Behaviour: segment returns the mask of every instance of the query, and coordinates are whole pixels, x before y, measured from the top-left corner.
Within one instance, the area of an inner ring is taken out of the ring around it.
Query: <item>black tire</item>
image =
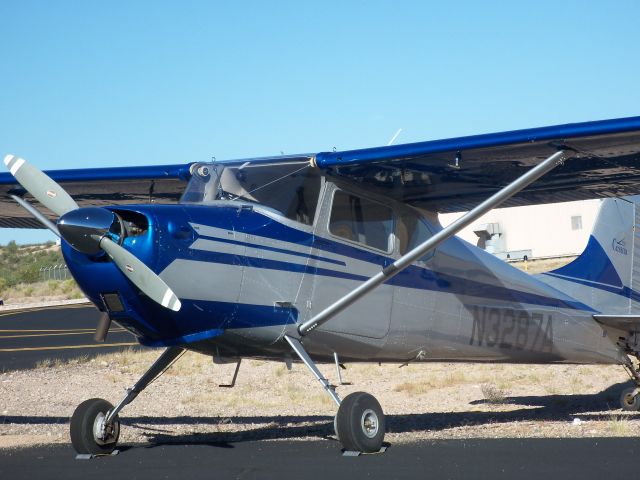
[[[623,391],[620,397],[620,403],[623,410],[628,411],[640,411],[640,395],[638,387],[632,387],[624,390]]]
[[[354,392],[343,399],[336,415],[335,424],[336,433],[345,450],[371,453],[379,451],[383,443],[385,432],[385,417],[379,402],[370,394],[363,392]]]
[[[78,454],[90,454],[94,455],[109,454],[115,449],[119,437],[120,429],[120,422],[117,415],[108,429],[108,435],[104,440],[98,439],[94,433],[94,427],[99,417],[103,417],[114,407],[104,399],[94,398],[82,402],[75,410],[70,420],[70,433],[72,445]]]

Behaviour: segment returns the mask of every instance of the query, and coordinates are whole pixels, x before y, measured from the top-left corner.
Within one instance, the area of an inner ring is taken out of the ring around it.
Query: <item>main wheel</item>
[[[93,398],[82,402],[75,410],[70,420],[70,434],[73,447],[80,454],[90,454],[94,455],[105,454],[110,454],[116,447],[120,431],[120,422],[117,415],[110,424],[104,426],[104,421],[109,410],[113,409],[113,406],[105,400],[97,398]]]
[[[630,411],[640,411],[640,390],[636,387],[632,387],[624,390],[621,395],[620,400],[621,406],[623,410]]]
[[[385,420],[383,411],[378,401],[370,394],[363,392],[354,392],[343,399],[336,415],[335,424],[336,433],[345,450],[369,453],[380,451],[385,432]]]

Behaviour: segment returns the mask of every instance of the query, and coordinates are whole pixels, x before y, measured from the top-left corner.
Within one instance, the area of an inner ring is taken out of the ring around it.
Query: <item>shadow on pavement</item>
[[[152,417],[145,416],[127,417],[126,413],[121,419],[122,425],[143,430],[149,442],[156,445],[179,444],[208,445],[221,448],[234,448],[229,444],[245,441],[276,439],[292,439],[304,437],[331,439],[334,435],[332,416],[266,416],[208,417],[198,416]],[[408,414],[404,415],[387,415],[387,431],[397,433],[419,431],[437,431],[456,427],[527,421],[569,421],[577,416],[586,419],[597,419],[619,409],[618,399],[623,389],[631,384],[626,382],[616,384],[596,394],[506,397],[503,403],[529,407],[510,411],[492,411],[484,412],[470,411]],[[162,425],[207,425],[216,426],[221,424],[252,425],[262,425],[257,428],[232,432],[220,432],[179,434],[167,429],[162,429]],[[0,424],[68,424],[68,418],[51,416],[0,416]],[[640,414],[630,414],[631,418],[640,418]],[[471,404],[485,403],[476,401]]]

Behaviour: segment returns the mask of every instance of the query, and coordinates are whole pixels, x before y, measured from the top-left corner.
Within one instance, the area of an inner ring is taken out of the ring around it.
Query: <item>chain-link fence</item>
[[[57,280],[66,280],[71,278],[68,268],[65,264],[58,264],[54,265],[40,268],[40,277],[42,281]]]

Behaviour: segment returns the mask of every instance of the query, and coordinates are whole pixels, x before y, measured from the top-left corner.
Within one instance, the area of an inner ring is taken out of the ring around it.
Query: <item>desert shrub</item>
[[[5,251],[7,255],[17,254],[18,250],[18,247],[15,241],[16,240],[11,240],[7,245],[5,248]]]
[[[7,246],[1,249],[0,262],[0,278],[4,278],[8,287],[12,287],[20,283],[33,283],[41,280],[41,269],[65,263],[59,249],[44,250],[43,246],[18,247],[15,243],[15,241],[11,241]]]
[[[63,294],[68,294],[73,291],[76,286],[76,282],[72,279],[68,279],[61,282],[59,287]]]

